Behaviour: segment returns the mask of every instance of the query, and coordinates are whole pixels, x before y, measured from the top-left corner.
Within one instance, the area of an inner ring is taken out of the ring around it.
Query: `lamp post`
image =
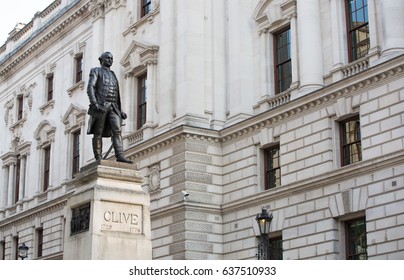
[[[24,244],[26,243],[22,243],[18,248],[18,256],[23,260],[28,256],[28,252],[29,248]]]
[[[257,213],[256,220],[257,222],[259,227],[261,238],[261,240],[258,246],[258,252],[257,254],[258,260],[265,260],[269,259],[269,235],[268,237],[271,222],[273,218],[273,217],[272,213],[268,214],[266,207],[262,207],[262,212],[258,214]]]

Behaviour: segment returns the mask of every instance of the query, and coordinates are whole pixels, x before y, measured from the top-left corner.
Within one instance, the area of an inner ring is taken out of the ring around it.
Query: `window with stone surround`
[[[277,94],[286,90],[290,87],[292,79],[291,54],[291,34],[290,27],[287,27],[278,32],[274,34],[274,55],[275,63],[274,61],[275,69],[275,93]]]
[[[140,129],[146,122],[146,112],[147,96],[146,98],[147,90],[146,86],[147,78],[147,73],[144,74],[138,77],[138,87],[137,92],[138,90],[137,97],[137,129]]]
[[[141,10],[141,17],[142,17],[150,13],[151,9],[151,0],[140,0]]]
[[[79,130],[72,133],[73,142],[72,145],[73,145],[72,150],[72,176],[79,172],[80,166],[80,139],[81,131]]]
[[[49,145],[43,149],[43,159],[44,157],[43,166],[43,182],[42,189],[44,192],[49,188],[50,184],[50,169],[51,151],[51,146]]]
[[[83,78],[83,53],[80,53],[75,56],[75,71],[74,75],[75,79],[74,81],[75,83],[79,83]]]
[[[54,82],[54,75],[55,74],[51,73],[47,75],[46,79],[47,87],[46,85],[46,90],[47,94],[46,95],[47,101],[53,100],[53,96]]]
[[[342,167],[362,160],[361,141],[361,135],[359,115],[350,118],[340,122],[340,127],[341,163]]]
[[[18,260],[18,250],[19,242],[19,238],[18,236],[14,236],[12,240],[12,248],[13,250],[12,255],[14,258],[14,260]]]
[[[265,163],[264,161],[265,175],[265,189],[271,189],[277,187],[281,185],[280,153],[280,147],[279,145],[275,145],[268,148],[264,150],[264,157]]]
[[[21,120],[23,117],[23,105],[24,99],[22,94],[17,96],[17,120]]]
[[[282,236],[277,236],[279,237],[270,238],[269,241],[269,260],[283,260],[283,249],[282,242],[283,244]]]
[[[0,260],[5,260],[5,253],[6,245],[5,241],[1,241],[0,244]]]
[[[36,252],[37,258],[39,258],[43,256],[43,228],[39,228],[35,230],[36,240]]]
[[[368,12],[368,5],[367,0],[345,0],[346,10],[347,27],[348,43],[348,53],[350,62],[354,61],[367,55],[369,51],[370,45],[369,31]]]
[[[367,260],[367,248],[366,227],[366,223],[365,216],[361,218],[354,219],[345,222],[345,234],[346,256],[347,260]]]

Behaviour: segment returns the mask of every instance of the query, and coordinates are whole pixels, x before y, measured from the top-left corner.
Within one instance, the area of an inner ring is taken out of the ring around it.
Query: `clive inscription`
[[[123,204],[116,203],[110,202],[103,202],[102,221],[100,230],[105,231],[114,231],[131,233],[138,234],[142,234],[142,207],[137,205]]]

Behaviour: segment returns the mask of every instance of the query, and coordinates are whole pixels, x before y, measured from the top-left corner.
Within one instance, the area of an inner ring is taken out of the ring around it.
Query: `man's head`
[[[110,67],[112,65],[113,61],[113,57],[111,53],[109,52],[104,52],[99,58],[100,64],[103,66]]]

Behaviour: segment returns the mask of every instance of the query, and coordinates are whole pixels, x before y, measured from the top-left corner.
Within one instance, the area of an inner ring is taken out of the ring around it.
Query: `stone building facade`
[[[106,49],[114,54],[115,62],[112,68],[120,80],[124,110],[129,114],[123,129],[125,152],[145,178],[143,189],[151,195],[153,259],[256,259],[259,234],[255,217],[266,206],[273,214],[270,236],[273,251],[282,259],[404,259],[404,29],[404,2],[399,0],[380,1],[376,0],[235,0],[148,0],[57,0],[35,15],[30,23],[16,26],[0,50],[0,101],[1,127],[0,155],[2,167],[0,186],[0,256],[4,259],[16,259],[18,245],[24,242],[30,248],[28,259],[63,259],[63,239],[66,231],[67,199],[75,190],[73,179],[79,168],[92,162],[91,139],[86,134],[88,101],[86,90],[89,70],[98,64],[98,56]],[[110,142],[105,139],[105,153]]]

